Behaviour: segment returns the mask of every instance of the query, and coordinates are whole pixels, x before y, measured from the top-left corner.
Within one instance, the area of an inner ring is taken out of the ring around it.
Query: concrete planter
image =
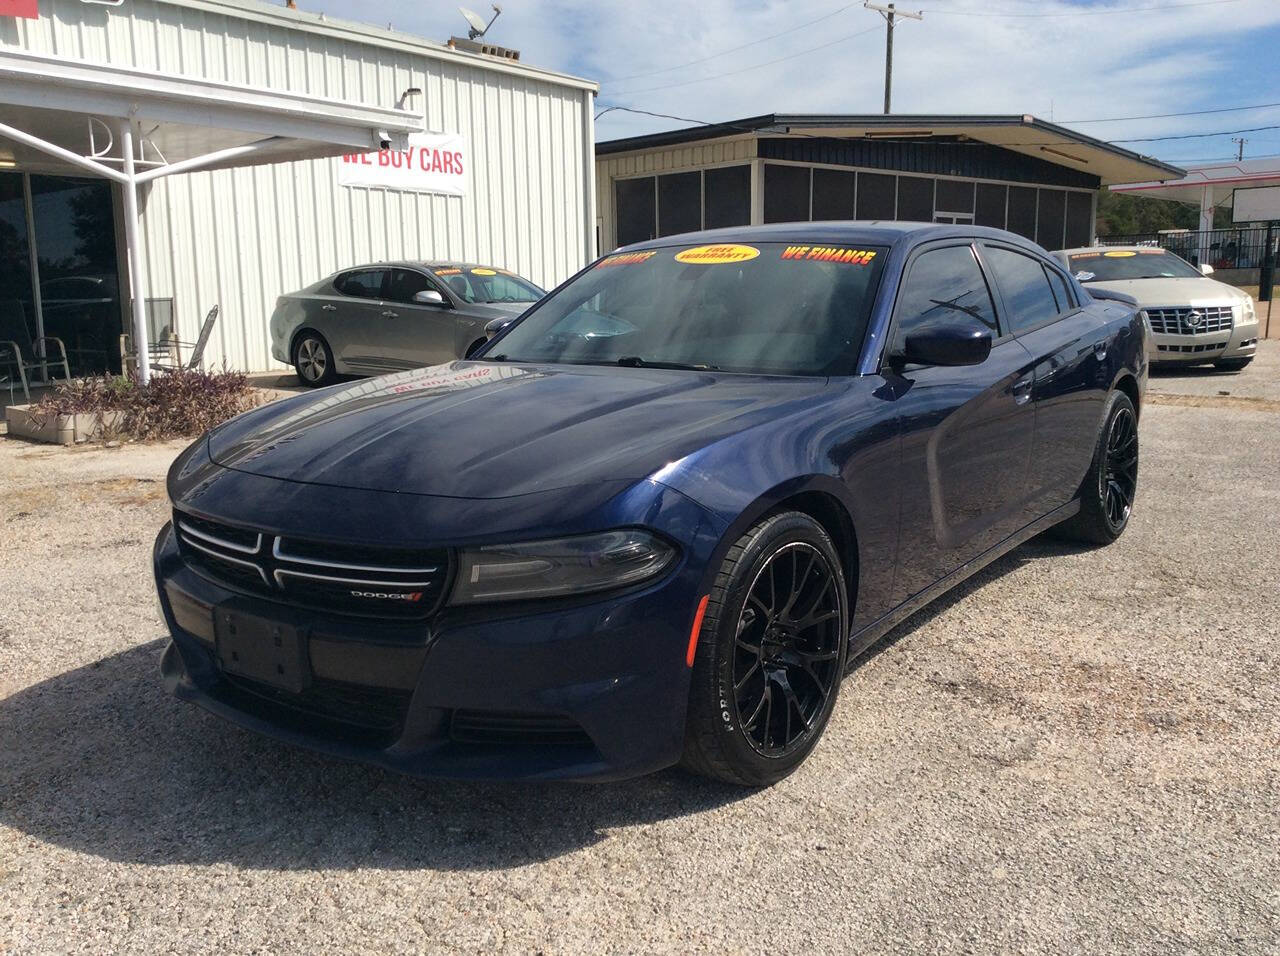
[[[104,437],[123,425],[124,412],[86,413],[41,417],[33,411],[31,405],[19,405],[6,408],[6,418],[9,435],[55,444],[70,445]]]

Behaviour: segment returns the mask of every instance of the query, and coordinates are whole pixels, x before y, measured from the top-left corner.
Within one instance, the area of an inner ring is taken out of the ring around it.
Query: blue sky
[[[1099,123],[1082,121],[1280,102],[1280,0],[909,0],[898,7],[925,11],[923,21],[902,21],[895,35],[893,107],[899,113],[1031,113],[1106,140],[1280,125],[1280,107],[1195,116]],[[709,122],[774,112],[880,112],[883,93],[884,24],[880,16],[849,0],[626,0],[499,0],[504,11],[489,35],[491,42],[520,49],[523,61],[600,81],[599,108],[617,104]],[[394,28],[441,41],[466,29],[455,2],[432,0],[407,5],[401,0],[299,0],[303,9]],[[1235,155],[1230,134],[1208,138],[1120,144],[1174,162],[1207,161]],[[688,124],[616,111],[599,120],[596,138],[604,140]],[[1244,133],[1246,158],[1280,154],[1280,129]],[[471,0],[470,7],[490,16],[489,4]]]

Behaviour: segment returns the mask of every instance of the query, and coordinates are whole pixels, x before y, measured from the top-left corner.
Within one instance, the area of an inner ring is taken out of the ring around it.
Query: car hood
[[[219,465],[262,476],[350,488],[465,498],[499,498],[620,479],[639,480],[717,440],[773,418],[831,388],[825,380],[653,369],[582,366],[541,366],[461,361],[338,386],[269,405],[232,420],[209,436],[209,455]]]
[[[1234,287],[1206,278],[1193,277],[1167,278],[1156,278],[1102,281],[1091,281],[1083,284],[1086,289],[1104,288],[1133,296],[1142,307],[1163,307],[1236,304],[1246,299],[1247,295]]]

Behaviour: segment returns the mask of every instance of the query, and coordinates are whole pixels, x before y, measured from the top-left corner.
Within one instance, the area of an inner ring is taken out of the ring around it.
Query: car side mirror
[[[936,366],[969,366],[982,364],[988,357],[992,347],[992,330],[979,322],[963,322],[949,321],[928,325],[908,333],[902,346],[892,357],[904,364],[916,364]]]
[[[413,304],[425,305],[446,306],[447,304],[442,294],[438,291],[429,289],[416,292],[412,298]]]
[[[518,316],[511,316],[509,317],[500,317],[492,320],[485,325],[484,330],[487,339],[491,339],[507,328]]]
[[[1198,267],[1204,276],[1209,276],[1214,274],[1214,268],[1209,263],[1203,263]]]

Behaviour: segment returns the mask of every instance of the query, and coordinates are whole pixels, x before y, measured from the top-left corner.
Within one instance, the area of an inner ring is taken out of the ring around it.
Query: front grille
[[[316,681],[301,694],[295,694],[257,681],[223,673],[223,698],[241,710],[301,731],[356,743],[375,745],[387,745],[399,737],[409,705],[411,692],[380,688],[370,688],[330,681]]]
[[[1145,310],[1149,318],[1152,332],[1157,334],[1188,335],[1230,331],[1233,326],[1233,308],[1229,306],[1203,306],[1194,308],[1190,307],[1175,307],[1149,308]]]
[[[473,744],[564,744],[592,746],[592,741],[579,724],[564,716],[495,711],[454,710],[451,722],[451,738],[457,742]]]
[[[189,567],[223,585],[305,607],[355,615],[394,618],[424,618],[440,606],[449,580],[450,554],[447,549],[408,549],[327,543],[304,538],[282,537],[176,512],[173,520],[181,552]]]
[[[1227,343],[1219,343],[1215,344],[1181,345],[1158,345],[1157,349],[1162,352],[1189,353],[1197,353],[1223,351],[1227,348]]]

